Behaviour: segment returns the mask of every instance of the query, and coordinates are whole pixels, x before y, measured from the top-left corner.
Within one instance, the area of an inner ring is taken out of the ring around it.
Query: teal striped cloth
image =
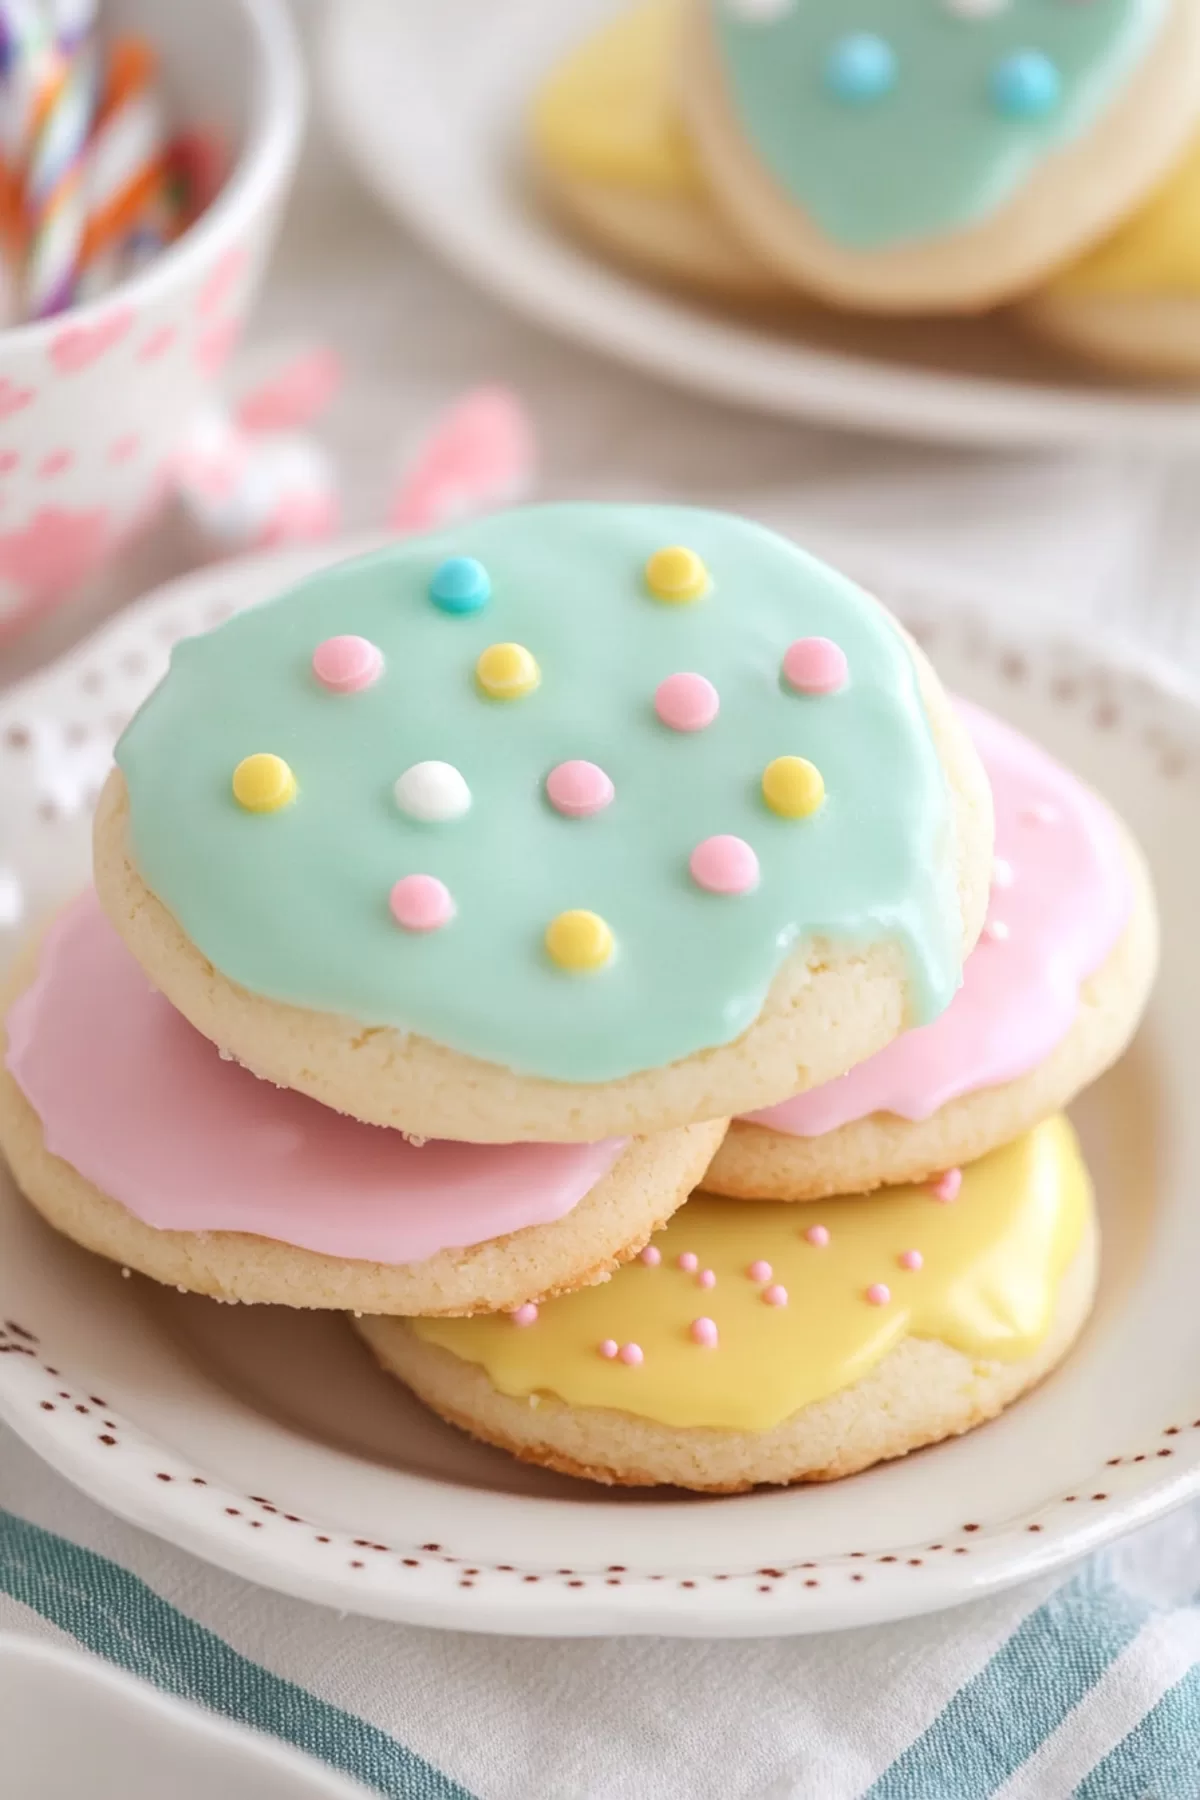
[[[926,1620],[815,1639],[707,1642],[625,1639],[552,1642],[442,1633],[335,1615],[249,1586],[119,1522],[65,1485],[0,1428],[0,1629],[72,1641],[167,1691],[276,1736],[397,1800],[949,1800],[1198,1800],[1200,1783],[1200,1509],[1183,1513],[1062,1579]]]

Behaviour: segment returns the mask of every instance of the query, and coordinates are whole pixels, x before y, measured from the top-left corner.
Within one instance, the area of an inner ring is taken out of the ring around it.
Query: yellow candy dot
[[[476,677],[482,691],[493,699],[513,699],[522,697],[534,691],[540,683],[541,675],[537,662],[528,650],[521,645],[513,643],[498,643],[490,646],[482,652],[476,664]]]
[[[588,971],[600,968],[611,958],[614,946],[613,934],[607,923],[595,913],[585,910],[571,910],[559,914],[549,924],[545,933],[545,945],[550,958],[561,967],[573,971]]]
[[[764,770],[762,778],[762,793],[767,806],[779,816],[791,819],[809,817],[821,807],[825,796],[825,784],[820,771],[806,759],[794,756],[783,756],[773,760]]]
[[[235,799],[246,810],[257,813],[269,813],[288,805],[295,797],[297,790],[295,777],[288,763],[278,756],[270,753],[258,753],[244,758],[237,766],[233,775],[232,786]]]
[[[684,547],[674,546],[657,550],[646,563],[645,576],[649,590],[655,598],[668,603],[684,603],[698,599],[709,587],[709,575],[703,560],[693,551]]]

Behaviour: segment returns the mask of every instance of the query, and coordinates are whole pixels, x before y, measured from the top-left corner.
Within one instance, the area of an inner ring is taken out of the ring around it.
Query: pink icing
[[[750,1116],[752,1121],[784,1134],[812,1138],[879,1111],[921,1121],[962,1094],[1002,1084],[1027,1072],[1052,1052],[1077,1017],[1080,984],[1104,962],[1127,924],[1132,900],[1128,873],[1112,819],[1101,803],[1039,746],[980,709],[961,701],[957,704],[991,780],[996,812],[996,844],[1000,878],[992,891],[997,910],[965,968],[963,986],[946,1012],[932,1024],[913,1030],[841,1078]]]
[[[403,929],[420,933],[441,929],[454,915],[454,902],[448,889],[438,878],[425,874],[413,874],[396,882],[390,891],[389,904],[394,918]]]
[[[693,850],[689,864],[692,879],[702,888],[716,894],[733,896],[748,893],[756,887],[759,879],[759,862],[754,850],[743,840],[733,835],[719,835],[704,840]]]
[[[317,680],[330,691],[343,694],[358,692],[372,685],[382,672],[383,660],[381,650],[368,640],[356,635],[343,635],[324,640],[314,652],[312,664]]]
[[[551,803],[558,812],[569,817],[588,817],[609,805],[614,798],[614,785],[605,771],[590,761],[574,760],[558,764],[546,778],[546,792]]]
[[[783,674],[789,685],[799,692],[824,695],[835,692],[844,684],[847,674],[847,658],[839,646],[826,638],[812,637],[797,640],[788,648],[783,660]]]
[[[89,892],[50,927],[36,979],[10,1010],[7,1066],[41,1120],[48,1148],[149,1226],[160,1229],[247,1232],[337,1257],[402,1264],[564,1217],[610,1170],[625,1147],[620,1139],[585,1145],[524,1144],[480,1146],[436,1140],[414,1147],[398,1132],[359,1123],[292,1091],[276,1089],[220,1055],[148,985]]]
[[[713,684],[697,673],[677,673],[660,682],[655,694],[655,710],[660,721],[672,730],[688,733],[704,729],[713,722],[719,712],[719,695]]]

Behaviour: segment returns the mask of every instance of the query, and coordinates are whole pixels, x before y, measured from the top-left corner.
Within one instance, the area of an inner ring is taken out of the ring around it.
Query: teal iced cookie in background
[[[116,755],[129,792],[131,851],[140,876],[218,972],[254,995],[373,1026],[391,1026],[509,1070],[565,1082],[607,1082],[729,1043],[755,1021],[781,964],[813,936],[858,948],[899,942],[908,960],[915,1017],[930,1020],[948,1004],[960,979],[962,950],[952,803],[908,646],[888,614],[851,582],[766,529],[724,514],[675,507],[566,505],[515,510],[347,562],[175,649],[169,673],[123,735]]]
[[[740,0],[711,0],[718,48],[735,114],[746,137],[775,179],[831,240],[847,248],[870,251],[933,240],[977,224],[1003,208],[1055,150],[1083,136],[1122,93],[1164,24],[1171,0]]]

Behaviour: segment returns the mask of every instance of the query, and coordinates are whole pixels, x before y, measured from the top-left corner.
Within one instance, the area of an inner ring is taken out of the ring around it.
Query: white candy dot
[[[996,16],[1007,9],[1012,0],[944,0],[945,9],[955,16],[970,20],[986,19]]]
[[[428,760],[411,766],[394,783],[394,798],[399,809],[410,817],[423,822],[434,823],[457,819],[467,812],[471,804],[471,794],[465,779],[456,767],[442,761]]]

